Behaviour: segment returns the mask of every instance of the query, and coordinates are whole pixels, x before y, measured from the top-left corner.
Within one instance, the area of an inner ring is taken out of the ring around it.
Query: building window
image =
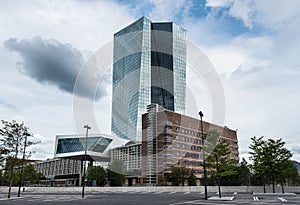
[[[172,138],[168,137],[165,137],[161,140],[164,142],[170,142],[171,143],[172,142]]]
[[[170,121],[164,121],[164,123],[163,124],[168,126],[172,126],[172,122]]]
[[[172,150],[172,146],[163,146],[163,150],[173,151]]]

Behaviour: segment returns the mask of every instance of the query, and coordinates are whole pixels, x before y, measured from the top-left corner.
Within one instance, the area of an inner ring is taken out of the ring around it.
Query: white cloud
[[[149,12],[149,17],[154,21],[174,21],[174,19],[178,18],[178,16],[182,14],[182,17],[187,16],[188,12],[192,5],[192,2],[183,0],[179,0],[175,1],[171,0],[163,0],[165,1],[157,0],[149,0],[149,1],[154,7],[150,13]]]
[[[1,32],[0,37],[0,42],[12,37],[21,38],[32,38],[33,36],[40,35],[47,39],[54,38],[62,42],[69,43],[78,49],[96,50],[100,46],[112,39],[112,34],[129,22],[135,20],[131,16],[127,8],[118,4],[113,1],[63,1],[63,2],[55,0],[50,2],[36,1],[1,1],[0,18],[0,27],[5,29],[5,32]]]
[[[231,7],[229,11],[229,14],[232,15],[232,16],[242,20],[245,26],[251,28],[253,27],[253,17],[255,14],[252,8],[253,2],[252,0],[235,0]]]
[[[34,134],[34,137],[32,141],[38,141],[42,142],[35,145],[32,145],[29,149],[34,151],[34,152],[31,158],[43,160],[53,158],[54,150],[54,138],[52,139],[49,138],[38,134]]]
[[[257,15],[254,17],[258,24],[266,28],[271,29],[282,29],[282,27],[285,27],[292,24],[297,23],[294,21],[299,21],[300,15],[299,17],[300,9],[300,1],[296,0],[291,0],[287,1],[277,0],[270,1],[266,0],[263,0],[259,1],[255,1],[254,7],[252,9]]]
[[[229,7],[231,5],[234,0],[206,0],[206,6],[211,7]]]
[[[265,0],[256,1],[248,0],[228,0],[224,1],[214,0],[208,0],[206,5],[213,7],[217,7],[230,8],[228,14],[242,21],[246,27],[252,28],[257,25],[266,29],[273,30],[278,31],[276,30],[282,29],[291,24],[299,23],[300,2],[297,0],[284,1],[280,0],[271,0],[273,1]]]

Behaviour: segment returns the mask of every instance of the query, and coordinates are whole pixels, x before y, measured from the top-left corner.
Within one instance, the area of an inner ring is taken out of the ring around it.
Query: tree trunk
[[[272,190],[274,194],[275,192],[275,182],[273,172],[271,176],[272,178]]]
[[[220,183],[218,186],[219,196],[220,199],[221,197],[221,192]]]
[[[8,198],[10,198],[11,192],[12,183],[12,179],[10,179],[10,181],[8,193]]]
[[[282,190],[282,194],[284,194],[284,185],[285,184],[281,183]]]

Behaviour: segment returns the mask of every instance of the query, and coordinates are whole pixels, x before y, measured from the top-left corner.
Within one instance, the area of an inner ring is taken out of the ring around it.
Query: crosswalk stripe
[[[283,202],[286,202],[287,200],[281,197],[278,197],[279,200]]]

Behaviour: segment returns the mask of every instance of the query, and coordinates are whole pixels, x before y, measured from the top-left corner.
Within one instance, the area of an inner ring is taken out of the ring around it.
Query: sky
[[[258,0],[133,0],[106,1],[102,0],[44,1],[32,0],[0,1],[0,119],[23,121],[41,142],[33,148],[36,152],[32,158],[41,159],[52,158],[54,153],[54,140],[56,135],[61,134],[84,133],[84,129],[79,128],[74,121],[73,90],[76,79],[86,61],[98,50],[113,40],[113,34],[143,16],[147,17],[154,21],[172,21],[186,29],[188,40],[198,47],[207,57],[212,64],[220,79],[225,97],[225,125],[237,131],[238,135],[240,157],[248,158],[249,146],[252,136],[264,136],[268,138],[283,138],[287,146],[293,153],[293,159],[300,161],[300,130],[299,121],[300,111],[299,107],[300,101],[300,0]],[[94,99],[89,98],[88,92],[78,91],[75,96],[92,104],[98,128],[90,131],[97,132],[110,133],[111,73],[110,69],[98,88]],[[213,113],[210,93],[201,80],[194,79],[192,70],[187,68],[187,85],[198,102],[197,107],[205,113],[204,120],[211,121]],[[98,82],[86,80],[84,91],[94,86]],[[186,114],[197,118],[198,110],[188,110]]]

